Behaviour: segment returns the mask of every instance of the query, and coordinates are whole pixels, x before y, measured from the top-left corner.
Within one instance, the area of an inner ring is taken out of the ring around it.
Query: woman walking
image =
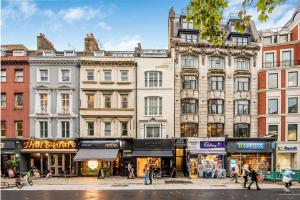
[[[244,180],[244,188],[246,188],[246,185],[248,181],[248,176],[250,172],[249,170],[249,166],[248,165],[244,165],[243,169],[243,173],[242,173]]]
[[[283,174],[283,178],[282,180],[285,184],[285,192],[290,192],[290,191],[289,187],[290,188],[292,184],[292,176],[294,173],[291,169],[290,167],[287,167]]]
[[[253,168],[250,173],[251,181],[251,182],[248,187],[248,190],[251,190],[251,186],[255,181],[257,189],[257,190],[261,190],[258,185],[257,174],[257,173]]]

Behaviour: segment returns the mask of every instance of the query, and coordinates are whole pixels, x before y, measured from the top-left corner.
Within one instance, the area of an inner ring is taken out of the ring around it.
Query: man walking
[[[250,175],[251,179],[251,182],[248,187],[248,190],[251,190],[251,186],[255,181],[256,185],[257,190],[260,190],[259,186],[258,186],[257,173],[254,169],[251,169]]]
[[[248,180],[248,176],[250,172],[249,169],[248,165],[244,165],[243,170],[243,175],[242,173],[244,180],[244,188],[246,188],[246,185]]]

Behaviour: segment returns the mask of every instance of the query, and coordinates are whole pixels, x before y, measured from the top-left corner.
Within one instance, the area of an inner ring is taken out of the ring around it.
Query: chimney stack
[[[87,34],[84,40],[84,51],[87,53],[91,53],[95,51],[99,51],[100,49],[98,45],[98,41],[97,43],[96,39],[92,33],[88,33],[90,34]]]
[[[53,45],[46,37],[43,33],[39,33],[41,34],[37,36],[37,50],[52,50],[56,51],[56,50]]]

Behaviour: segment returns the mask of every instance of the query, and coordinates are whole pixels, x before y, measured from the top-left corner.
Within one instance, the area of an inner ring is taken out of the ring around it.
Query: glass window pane
[[[288,98],[288,113],[298,113],[298,98],[296,97],[292,98]]]
[[[298,72],[289,72],[288,75],[288,86],[291,87],[297,87],[298,85]]]
[[[268,81],[269,89],[276,88],[278,88],[278,74],[276,73],[271,73],[273,74],[269,74],[268,79]]]
[[[276,99],[269,99],[268,104],[268,108],[269,114],[278,114],[278,100]]]
[[[297,124],[288,124],[288,141],[296,141],[297,139]]]

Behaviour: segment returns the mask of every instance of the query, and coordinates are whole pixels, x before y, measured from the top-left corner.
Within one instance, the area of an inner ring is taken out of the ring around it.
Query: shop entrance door
[[[65,155],[63,154],[49,154],[48,158],[49,160],[49,164],[48,168],[53,174],[54,175],[56,176],[64,174],[63,173],[65,168],[64,164],[65,159]]]

